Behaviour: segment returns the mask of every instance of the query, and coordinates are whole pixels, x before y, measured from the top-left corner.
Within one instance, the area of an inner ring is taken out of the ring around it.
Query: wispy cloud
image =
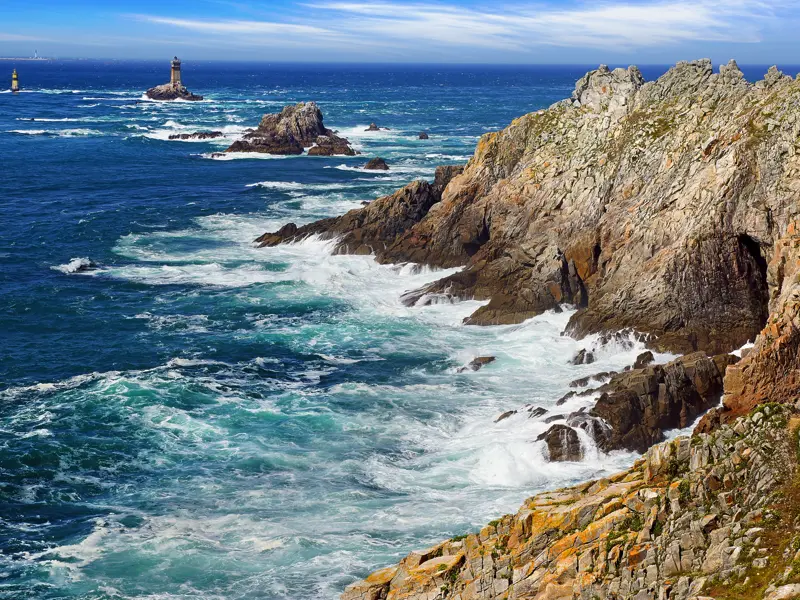
[[[45,41],[45,38],[34,36],[12,34],[0,32],[0,42],[6,42],[29,41]]]
[[[592,2],[565,7],[551,4],[522,4],[490,9],[471,8],[443,3],[425,2],[337,1],[302,4],[292,18],[269,20],[201,20],[137,14],[136,19],[158,25],[206,34],[228,44],[269,46],[302,45],[340,50],[371,46],[390,51],[431,49],[456,51],[461,48],[494,49],[499,51],[532,52],[544,46],[593,48],[617,50],[662,47],[688,42],[759,42],[765,27],[800,4],[797,0],[661,0]]]

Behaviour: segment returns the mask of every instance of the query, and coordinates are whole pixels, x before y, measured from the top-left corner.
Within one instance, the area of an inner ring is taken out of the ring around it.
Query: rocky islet
[[[280,155],[299,155],[305,152],[310,156],[331,156],[335,155],[352,156],[357,154],[347,139],[340,137],[333,131],[324,126],[322,113],[315,102],[301,102],[295,105],[286,106],[278,113],[265,114],[256,128],[246,133],[225,150],[226,153],[251,152]]]

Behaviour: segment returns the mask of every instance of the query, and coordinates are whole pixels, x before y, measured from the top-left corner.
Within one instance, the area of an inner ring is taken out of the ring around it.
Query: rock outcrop
[[[279,113],[264,115],[256,129],[245,134],[242,139],[234,142],[225,152],[255,152],[279,155],[300,155],[307,149],[307,154],[311,156],[352,155],[357,154],[347,139],[339,137],[332,131],[324,126],[322,112],[314,102],[302,103],[287,106]]]
[[[420,132],[418,136],[418,139],[423,140],[428,140],[429,138],[429,134],[426,132]]]
[[[544,441],[547,447],[550,462],[575,461],[580,461],[584,455],[579,436],[576,430],[569,426],[561,424],[555,424],[546,431],[537,437],[537,441]]]
[[[516,514],[503,516],[480,530],[407,555],[398,565],[383,569],[348,587],[341,600],[540,600],[601,599],[669,600],[782,597],[800,584],[800,536],[794,526],[800,516],[800,496],[797,491],[798,447],[794,429],[800,424],[789,408],[767,405],[712,434],[678,439],[651,448],[631,469],[608,478],[528,498]]]
[[[800,210],[800,134],[800,83],[774,69],[756,85],[746,82],[734,61],[715,74],[709,60],[680,63],[654,82],[645,82],[637,68],[592,71],[579,81],[571,98],[546,109],[520,117],[504,130],[484,135],[463,173],[454,179],[435,208],[384,251],[382,261],[422,263],[442,267],[467,265],[465,269],[407,297],[411,304],[428,294],[489,300],[467,320],[473,324],[514,323],[566,303],[579,307],[568,328],[573,335],[630,328],[653,335],[652,347],[683,353],[699,349],[715,353],[728,352],[753,339],[766,323],[770,298],[775,295],[775,283],[767,271],[767,262]]]
[[[150,100],[167,101],[182,100],[189,101],[200,101],[204,99],[203,96],[192,94],[184,85],[177,83],[166,83],[149,89],[144,93]]]
[[[672,429],[688,427],[701,415],[719,402],[723,392],[723,378],[727,366],[735,363],[738,359],[731,355],[720,355],[710,358],[701,351],[681,357],[665,365],[648,366],[614,375],[609,382],[599,388],[601,395],[587,416],[600,419],[589,431],[601,449],[608,450],[623,449],[644,452],[652,445],[664,439],[664,432]]]
[[[290,223],[276,232],[265,234],[255,240],[261,247],[275,246],[281,243],[298,241],[310,236],[319,236],[325,239],[337,239],[335,253],[368,254],[377,254],[379,258],[408,230],[421,220],[435,204],[440,201],[442,192],[448,183],[461,169],[445,166],[437,168],[433,184],[423,181],[414,181],[393,194],[377,199],[363,208],[351,210],[343,216],[326,219],[300,227]]]
[[[385,160],[379,157],[377,157],[370,160],[362,167],[366,170],[389,170],[389,165],[385,161]]]

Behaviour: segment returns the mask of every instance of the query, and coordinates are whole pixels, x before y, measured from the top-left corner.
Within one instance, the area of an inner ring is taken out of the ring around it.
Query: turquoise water
[[[335,599],[346,584],[437,540],[476,529],[537,491],[624,468],[633,455],[601,455],[591,448],[584,463],[549,466],[534,440],[548,425],[523,413],[495,424],[498,414],[530,403],[552,409],[573,378],[630,364],[641,348],[605,347],[593,366],[570,366],[567,359],[595,340],[576,341],[560,335],[570,313],[549,313],[518,326],[464,327],[460,321],[480,305],[473,302],[405,308],[398,296],[448,273],[410,265],[380,266],[369,257],[332,256],[330,244],[316,240],[270,249],[254,249],[253,238],[290,220],[300,223],[346,211],[417,178],[431,178],[436,164],[466,163],[480,135],[568,95],[585,68],[282,66],[184,62],[187,87],[208,97],[204,103],[142,103],[142,90],[167,78],[164,64],[80,61],[17,64],[25,93],[0,95],[0,153],[3,157],[0,273],[0,598]],[[213,155],[264,114],[291,102],[314,99],[322,106],[327,126],[337,129],[363,152],[363,156],[217,159]],[[227,139],[208,142],[168,141],[168,134],[221,128]],[[486,353],[499,359],[479,372],[457,373],[458,367]],[[392,170],[373,174],[359,169],[373,155],[387,159]],[[96,262],[96,271],[75,273],[75,258]],[[375,134],[362,131],[373,121],[391,130]],[[422,129],[432,134],[428,142],[416,139]]]

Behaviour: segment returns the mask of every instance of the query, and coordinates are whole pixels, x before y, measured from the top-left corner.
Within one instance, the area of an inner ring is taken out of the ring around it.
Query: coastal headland
[[[612,71],[602,65],[579,80],[571,97],[546,109],[517,118],[505,130],[484,135],[466,166],[437,172],[437,183],[416,182],[359,210],[301,227],[289,224],[256,240],[266,247],[314,235],[337,239],[336,253],[374,253],[381,263],[413,262],[440,267],[467,266],[461,271],[403,297],[410,306],[442,298],[486,300],[465,322],[477,325],[516,323],[566,303],[579,308],[564,332],[575,337],[633,331],[652,348],[686,355],[675,364],[646,366],[609,377],[595,408],[579,424],[605,448],[646,449],[672,427],[686,426],[723,397],[723,404],[706,415],[693,438],[652,447],[646,458],[620,477],[530,499],[516,516],[506,516],[479,533],[420,552],[350,588],[344,599],[522,598],[690,598],[723,582],[730,589],[714,591],[714,597],[760,597],[794,581],[794,547],[767,548],[772,520],[789,528],[796,505],[777,508],[797,465],[792,407],[800,394],[800,234],[798,230],[800,183],[800,82],[772,67],[763,80],[749,84],[733,60],[715,72],[709,60],[679,63],[658,79],[647,83],[636,66]],[[754,340],[741,359],[729,353]],[[749,595],[730,596],[734,584]]]

